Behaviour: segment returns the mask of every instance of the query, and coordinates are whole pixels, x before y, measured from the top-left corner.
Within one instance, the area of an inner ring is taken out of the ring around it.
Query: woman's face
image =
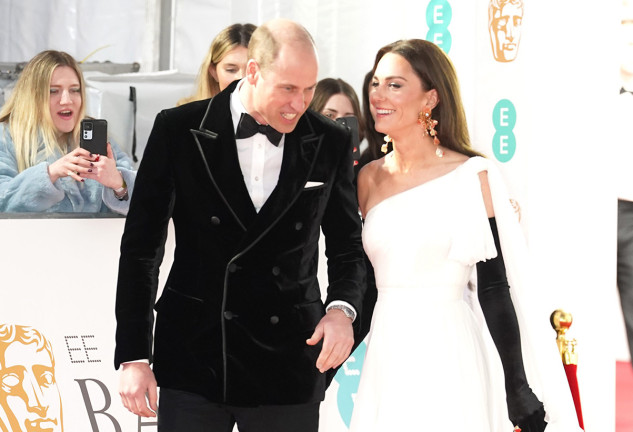
[[[59,66],[54,69],[51,79],[49,103],[50,113],[56,131],[60,134],[71,132],[79,120],[78,116],[82,105],[82,99],[80,82],[78,77],[74,70],[68,66]]]
[[[428,102],[428,92],[423,91],[422,82],[406,59],[396,53],[386,53],[377,65],[373,79],[370,85],[370,103],[373,108],[372,112],[375,116],[375,129],[379,132],[390,135],[393,139],[420,128],[417,122],[419,114]]]
[[[320,113],[333,120],[343,117],[355,116],[352,104],[350,100],[346,95],[342,93],[338,93],[331,96],[325,104],[323,109]]]
[[[221,91],[234,81],[244,77],[246,65],[248,59],[247,54],[247,48],[242,46],[238,46],[227,52],[223,58],[216,64],[212,63],[209,67],[209,73],[218,83]]]

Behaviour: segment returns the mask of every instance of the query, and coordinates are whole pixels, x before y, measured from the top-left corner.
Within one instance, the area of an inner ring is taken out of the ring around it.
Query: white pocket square
[[[321,186],[325,183],[322,182],[308,181],[304,187],[305,188],[312,188],[320,186]]]

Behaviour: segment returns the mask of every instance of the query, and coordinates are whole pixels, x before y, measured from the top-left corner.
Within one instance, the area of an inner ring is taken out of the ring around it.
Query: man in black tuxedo
[[[361,227],[354,188],[351,137],[345,128],[307,109],[316,86],[318,65],[314,42],[305,28],[291,21],[278,19],[258,27],[250,42],[246,77],[211,99],[159,112],[140,165],[122,240],[116,306],[117,321],[115,367],[122,365],[120,392],[124,406],[137,415],[154,416],[158,406],[158,431],[231,431],[235,423],[244,432],[317,432],[318,410],[327,384],[325,372],[339,366],[349,356],[353,341],[353,322],[362,304],[365,271],[360,234]],[[156,303],[158,276],[169,219],[173,220],[176,238],[174,262],[160,299]],[[318,244],[320,228],[325,235],[329,282],[327,299],[324,306],[317,278]],[[157,405],[157,382],[160,387],[160,401]],[[153,309],[157,310],[155,331]]]

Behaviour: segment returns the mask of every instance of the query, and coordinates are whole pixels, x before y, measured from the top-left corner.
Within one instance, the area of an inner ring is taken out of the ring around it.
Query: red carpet
[[[630,362],[617,361],[616,364],[616,432],[633,432],[633,369]]]

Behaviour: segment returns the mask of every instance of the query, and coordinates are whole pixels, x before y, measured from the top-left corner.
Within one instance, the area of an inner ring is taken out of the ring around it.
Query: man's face
[[[494,11],[493,17],[490,23],[490,35],[492,44],[493,54],[496,60],[502,62],[508,62],[512,61],[516,58],[521,34],[521,28],[523,12],[522,8],[518,5],[507,3],[502,8]]]
[[[247,73],[249,81],[253,86],[252,105],[249,112],[260,124],[268,124],[278,131],[284,133],[292,132],[296,126],[301,116],[306,110],[312,100],[317,80],[318,64],[315,52],[312,48],[299,44],[285,44],[281,48],[277,57],[267,69],[263,70],[252,59],[247,66]]]
[[[36,343],[27,345],[14,341],[6,350],[0,372],[0,404],[6,412],[10,426],[11,432],[63,432],[61,405],[61,401],[55,378],[54,371],[50,355],[46,350],[36,351]]]

